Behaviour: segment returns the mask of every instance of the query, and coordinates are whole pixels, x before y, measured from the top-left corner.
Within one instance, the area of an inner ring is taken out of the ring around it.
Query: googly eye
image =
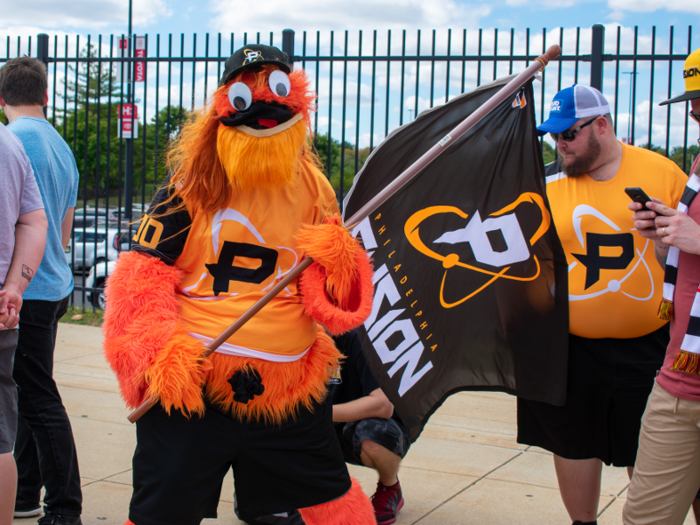
[[[291,88],[290,81],[288,76],[283,72],[279,70],[274,70],[269,77],[269,85],[272,92],[276,95],[281,97],[285,97],[290,94]]]
[[[238,111],[246,111],[251,106],[252,100],[252,95],[249,87],[245,83],[239,82],[235,82],[229,89],[228,96],[231,106]]]

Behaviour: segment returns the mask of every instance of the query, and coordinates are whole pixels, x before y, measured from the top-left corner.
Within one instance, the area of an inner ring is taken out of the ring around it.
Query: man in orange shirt
[[[595,524],[597,519],[602,463],[628,468],[630,473],[635,461],[640,421],[656,373],[662,363],[669,332],[656,314],[662,290],[663,274],[655,259],[655,244],[637,233],[626,207],[629,200],[624,188],[638,186],[674,205],[680,199],[686,179],[682,171],[671,161],[653,152],[620,143],[615,136],[608,102],[598,90],[582,85],[575,85],[559,92],[553,99],[549,119],[538,128],[541,134],[550,132],[559,152],[558,169],[547,169],[546,187],[554,222],[568,261],[570,333],[567,402],[561,407],[518,399],[518,442],[538,446],[552,451],[563,501],[574,524]]]

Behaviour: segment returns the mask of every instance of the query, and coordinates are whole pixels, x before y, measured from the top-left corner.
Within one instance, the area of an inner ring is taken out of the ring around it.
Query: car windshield
[[[75,238],[76,242],[95,242],[96,238],[98,242],[103,242],[106,238],[106,233],[85,232],[79,231],[75,231]]]

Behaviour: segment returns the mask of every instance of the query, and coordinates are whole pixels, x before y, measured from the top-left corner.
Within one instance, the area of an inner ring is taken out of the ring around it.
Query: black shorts
[[[404,426],[397,419],[367,418],[359,421],[336,425],[336,429],[345,461],[352,464],[363,465],[360,455],[362,441],[369,440],[382,446],[402,458],[404,457],[410,446],[410,441],[408,433]]]
[[[566,404],[561,407],[517,398],[518,443],[541,447],[567,459],[582,459],[599,458],[606,464],[622,467],[633,466],[636,458],[642,416],[657,373],[662,366],[669,337],[667,326],[643,337],[631,339],[587,339],[571,335],[569,339],[569,361],[567,399]]]
[[[17,387],[13,379],[13,365],[15,352],[18,340],[18,329],[0,330],[0,454],[10,453],[13,449],[16,436],[18,419],[18,394]]]
[[[243,519],[253,519],[259,516],[286,512],[327,502],[342,496],[351,488],[351,482],[333,426],[331,405],[328,401],[314,406],[314,411],[303,410],[296,417],[277,426],[258,423],[240,423],[208,405],[204,417],[193,416],[189,421],[179,411],[173,411],[169,417],[162,409],[154,408],[137,422],[137,446],[133,461],[133,490],[129,518],[135,525],[197,525],[205,517],[209,517],[220,497],[222,481],[229,469],[233,467],[238,509]]]

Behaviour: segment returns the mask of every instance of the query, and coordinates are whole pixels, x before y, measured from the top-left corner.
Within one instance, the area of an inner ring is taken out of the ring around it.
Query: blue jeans
[[[76,450],[71,425],[53,377],[54,350],[59,319],[66,313],[68,302],[68,296],[60,301],[25,300],[20,313],[19,339],[15,357],[13,376],[19,388],[18,408],[19,412],[18,429],[14,453],[18,471],[18,484],[17,499],[39,504],[42,485],[46,489],[44,501],[46,511],[67,516],[80,516],[82,508],[82,495]]]

